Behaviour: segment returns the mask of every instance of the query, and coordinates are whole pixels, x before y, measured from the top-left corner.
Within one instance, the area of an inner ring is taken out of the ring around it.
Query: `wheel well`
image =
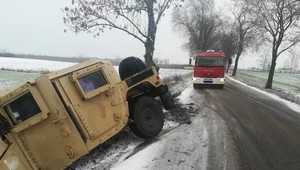
[[[129,101],[137,97],[141,96],[145,96],[145,95],[149,96],[156,97],[154,92],[155,91],[155,87],[151,84],[149,82],[145,82],[143,83],[142,83],[134,87],[127,92],[127,100]]]

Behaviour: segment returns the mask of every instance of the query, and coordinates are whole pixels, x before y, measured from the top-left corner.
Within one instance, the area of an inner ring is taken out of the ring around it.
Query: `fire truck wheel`
[[[119,65],[119,73],[121,80],[123,80],[128,77],[145,69],[146,69],[146,66],[143,61],[136,57],[130,56],[132,57],[128,57],[122,60]]]
[[[143,97],[138,98],[134,105],[132,105],[130,113],[130,117],[133,121],[133,122],[129,124],[129,127],[134,134],[139,137],[146,138],[152,138],[158,135],[162,130],[164,122],[164,115],[161,107],[155,99],[151,97],[147,96],[143,96]]]

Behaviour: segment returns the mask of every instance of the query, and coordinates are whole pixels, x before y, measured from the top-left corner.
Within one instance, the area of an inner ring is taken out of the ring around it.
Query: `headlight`
[[[222,82],[226,81],[222,78],[219,80]]]
[[[192,81],[195,82],[196,80],[196,78],[193,78]]]

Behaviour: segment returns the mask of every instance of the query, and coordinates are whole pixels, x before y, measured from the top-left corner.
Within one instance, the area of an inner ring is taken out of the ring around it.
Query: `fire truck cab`
[[[196,88],[202,85],[206,85],[219,86],[222,90],[223,88],[225,83],[225,79],[226,61],[225,55],[222,51],[216,52],[213,50],[208,50],[205,52],[201,51],[197,51],[197,52],[194,59],[195,63],[194,64],[194,75],[193,80],[192,78],[194,88]]]

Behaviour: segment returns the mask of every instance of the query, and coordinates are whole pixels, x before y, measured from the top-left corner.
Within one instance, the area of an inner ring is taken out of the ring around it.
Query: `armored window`
[[[16,125],[38,114],[39,113],[41,113],[41,110],[30,92],[27,92],[27,93],[23,95],[17,99],[10,103],[4,106],[4,109],[9,116],[12,121],[14,125]]]
[[[103,71],[98,70],[98,71],[91,73],[87,75],[83,76],[79,78],[78,77],[78,81],[82,89],[85,93],[88,93],[103,86],[107,84],[107,82],[102,72]]]

